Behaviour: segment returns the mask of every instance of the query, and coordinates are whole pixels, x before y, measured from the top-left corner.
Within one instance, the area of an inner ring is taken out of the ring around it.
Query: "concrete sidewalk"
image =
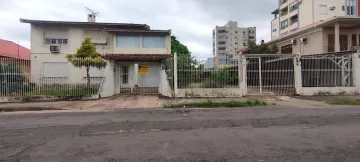
[[[150,108],[159,108],[165,105],[181,104],[192,103],[196,103],[203,102],[207,100],[210,100],[214,102],[224,102],[234,100],[241,100],[256,99],[264,101],[270,104],[275,104],[278,106],[293,108],[330,108],[334,106],[328,104],[323,101],[306,100],[297,98],[292,98],[284,96],[253,96],[241,98],[209,98],[211,99],[203,98],[173,99],[161,98],[156,95],[121,95],[97,100],[81,101],[66,101],[44,102],[11,103],[0,103],[0,110],[12,109],[8,111],[27,111],[50,110],[59,110],[82,111],[107,111],[119,109]]]

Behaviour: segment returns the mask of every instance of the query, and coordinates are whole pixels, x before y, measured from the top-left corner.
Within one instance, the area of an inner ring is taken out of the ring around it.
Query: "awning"
[[[105,59],[116,60],[133,61],[157,61],[167,59],[172,57],[172,55],[170,54],[105,54],[101,57]]]

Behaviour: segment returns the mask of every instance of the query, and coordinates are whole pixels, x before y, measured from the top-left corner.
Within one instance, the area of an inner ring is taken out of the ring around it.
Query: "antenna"
[[[88,11],[89,13],[90,11],[90,14],[95,16],[98,17],[99,17],[99,13],[101,12],[96,12],[93,10],[85,6],[85,7]]]

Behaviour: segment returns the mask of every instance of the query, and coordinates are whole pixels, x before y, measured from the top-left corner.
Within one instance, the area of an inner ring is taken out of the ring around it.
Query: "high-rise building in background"
[[[272,40],[285,35],[291,32],[296,30],[318,22],[324,20],[337,16],[360,16],[359,4],[360,0],[279,0],[279,7],[271,13],[276,16],[271,23],[271,38]]]
[[[238,23],[235,21],[230,21],[223,26],[216,26],[214,30],[213,31],[213,55],[218,58],[221,59],[235,59],[234,55],[235,55],[237,50],[238,51],[247,48],[248,44],[248,41],[256,41],[256,27],[238,27]]]

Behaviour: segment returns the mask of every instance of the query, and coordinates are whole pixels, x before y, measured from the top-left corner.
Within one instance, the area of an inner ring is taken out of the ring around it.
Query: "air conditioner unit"
[[[304,37],[300,39],[301,43],[306,44],[307,44],[307,38]]]
[[[59,53],[60,51],[59,50],[59,46],[50,46],[50,52],[53,53]]]
[[[335,6],[331,6],[330,9],[331,10],[335,10]]]
[[[296,45],[297,44],[297,40],[296,39],[292,39],[291,41],[292,45]]]

